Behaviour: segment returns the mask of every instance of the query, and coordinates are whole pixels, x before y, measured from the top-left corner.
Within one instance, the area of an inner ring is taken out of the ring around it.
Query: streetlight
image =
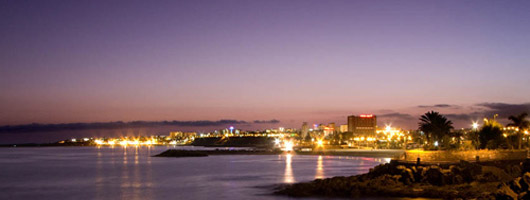
[[[477,133],[479,125],[478,122],[473,122],[472,125],[472,127],[474,131],[473,138],[473,142],[478,143],[478,138],[477,140],[478,136]],[[478,145],[475,144],[475,146],[478,150]]]
[[[479,125],[477,122],[473,122],[472,125],[473,129],[476,130],[478,129]]]

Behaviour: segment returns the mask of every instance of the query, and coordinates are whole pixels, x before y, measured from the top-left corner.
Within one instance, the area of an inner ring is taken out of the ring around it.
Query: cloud
[[[503,103],[495,102],[497,103],[479,103],[470,107],[471,111],[464,113],[456,113],[444,114],[446,117],[454,122],[464,125],[468,124],[472,121],[479,121],[484,118],[492,118],[496,114],[498,114],[498,120],[502,123],[507,123],[507,118],[511,115],[515,115],[519,114],[523,112],[530,112],[530,103],[515,104]]]
[[[0,127],[0,132],[12,133],[19,132],[44,132],[68,130],[78,130],[101,129],[110,129],[133,128],[143,128],[148,127],[169,126],[194,127],[208,127],[232,125],[249,125],[252,123],[247,121],[228,119],[222,119],[215,121],[208,120],[188,121],[138,121],[124,122],[120,121],[114,122],[80,123],[51,124],[36,124],[38,123],[12,126],[4,126]],[[252,122],[261,124],[272,123],[278,123],[281,121],[273,119],[274,120],[256,120]]]
[[[271,120],[257,120],[253,121],[253,123],[260,124],[276,124],[280,122],[279,120],[273,119]]]
[[[410,120],[415,119],[412,115],[403,113],[393,112],[394,113],[390,113],[377,115],[378,118],[396,118],[404,120]]]
[[[420,105],[416,107],[423,108],[458,108],[461,106],[446,104],[437,104],[433,105]]]
[[[472,113],[454,114],[444,114],[449,120],[454,121],[459,121],[459,120],[468,122],[470,121],[474,121],[476,120],[484,117],[484,114],[478,112],[474,112]]]
[[[414,116],[410,114],[397,112],[391,112],[389,113],[376,115],[378,119],[378,122],[379,126],[387,125],[391,125],[396,127],[407,128],[411,128],[416,126],[417,121],[417,117]]]
[[[502,118],[506,118],[510,116],[511,115],[515,115],[519,114],[523,112],[530,112],[530,103],[514,104],[504,103],[500,103],[496,102],[498,103],[484,103],[476,104],[476,106],[484,108],[486,108],[487,109],[483,111],[484,115],[489,116],[494,116],[492,115],[497,114]]]

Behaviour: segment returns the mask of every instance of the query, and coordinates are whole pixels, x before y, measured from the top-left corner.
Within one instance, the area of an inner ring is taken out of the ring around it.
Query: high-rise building
[[[303,138],[307,137],[309,130],[308,124],[307,122],[303,122],[301,130],[301,137]]]
[[[351,132],[355,135],[375,135],[377,123],[376,116],[371,114],[361,114],[363,115],[356,116],[354,115],[348,116],[348,131]]]
[[[340,125],[339,132],[341,133],[348,132],[348,125]]]
[[[326,127],[325,125],[324,132],[324,136],[327,136],[331,134],[334,134],[336,130],[336,126],[334,122],[331,123],[329,123]]]
[[[332,123],[329,123],[328,126],[333,132],[336,131],[336,125],[333,121]]]

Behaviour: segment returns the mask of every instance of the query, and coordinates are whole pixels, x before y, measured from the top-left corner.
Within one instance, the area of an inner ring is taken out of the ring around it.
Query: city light
[[[360,117],[363,118],[371,118],[374,116],[371,114],[361,114]]]
[[[274,141],[274,144],[277,146],[279,146],[281,142],[282,141],[278,138],[277,137]]]
[[[475,130],[477,130],[479,126],[480,125],[476,122],[473,122],[472,124],[472,128]]]
[[[293,151],[293,147],[294,145],[292,141],[286,141],[288,140],[284,141],[284,146],[283,151],[287,151],[288,152]]]
[[[317,140],[317,146],[319,147],[323,147],[324,145],[324,143],[322,139],[318,139],[320,140]]]

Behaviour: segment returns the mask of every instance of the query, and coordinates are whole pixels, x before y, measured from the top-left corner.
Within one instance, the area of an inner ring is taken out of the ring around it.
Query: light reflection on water
[[[0,196],[4,199],[191,199],[277,199],[286,197],[269,195],[277,184],[309,181],[315,179],[364,173],[377,164],[388,162],[390,159],[337,156],[319,156],[288,154],[276,155],[234,155],[193,158],[168,158],[150,157],[172,147],[107,147],[58,147],[36,148],[0,148]]]
[[[294,183],[295,181],[295,180],[292,169],[292,155],[293,154],[289,153],[285,155],[285,168],[284,179],[284,183]]]
[[[324,175],[323,164],[323,157],[324,156],[320,155],[318,157],[316,169],[315,179],[321,179],[325,177]]]

